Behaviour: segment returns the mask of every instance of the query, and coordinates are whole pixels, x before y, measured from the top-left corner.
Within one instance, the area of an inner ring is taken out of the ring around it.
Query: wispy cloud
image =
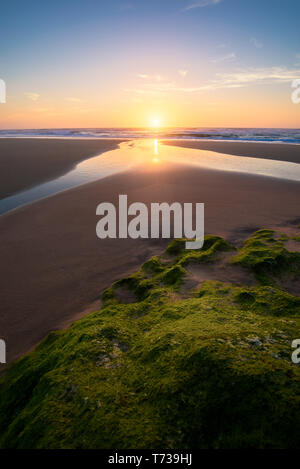
[[[215,79],[197,88],[195,88],[191,91],[196,91],[215,90],[225,88],[238,88],[259,85],[278,85],[291,82],[291,81],[300,76],[300,69],[289,69],[285,67],[273,67],[269,68],[253,68],[241,69],[231,73],[221,73],[217,74]]]
[[[235,52],[231,52],[221,57],[215,58],[210,61],[213,63],[217,63],[229,61],[231,62],[236,60],[236,56]]]
[[[176,84],[175,82],[152,83],[146,83],[141,87],[134,89],[127,89],[124,91],[136,93],[138,95],[144,95],[163,96],[173,92],[192,93],[210,91],[221,89],[231,89],[259,85],[278,85],[286,83],[290,83],[295,79],[300,77],[300,69],[291,69],[284,67],[272,67],[268,68],[253,68],[239,69],[231,73],[220,73],[216,74],[215,78],[198,86],[190,87],[183,87]]]
[[[140,79],[147,80],[157,82],[161,82],[165,80],[166,79],[162,76],[158,74],[156,75],[151,75],[151,76],[147,74],[137,74],[138,78],[142,78]]]
[[[232,73],[224,74],[219,74],[219,77],[221,77],[224,85],[237,84],[244,86],[255,84],[274,84],[287,83],[300,76],[300,69],[290,69],[286,67],[272,67],[268,68],[254,68],[242,69]]]
[[[182,75],[180,76],[185,77],[187,75],[188,71],[189,70],[182,69],[180,70],[178,70],[179,75]]]
[[[24,93],[27,98],[33,101],[37,101],[39,99],[40,95],[40,94],[33,92],[27,92],[25,93]]]
[[[253,37],[251,38],[250,39],[250,43],[255,47],[259,49],[263,47],[263,45],[257,38]]]
[[[187,10],[209,6],[221,3],[223,1],[221,0],[200,0],[198,1],[197,1],[188,5],[188,6],[184,8],[185,12]]]

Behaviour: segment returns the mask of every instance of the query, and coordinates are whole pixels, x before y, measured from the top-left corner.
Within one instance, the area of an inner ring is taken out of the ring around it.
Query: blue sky
[[[0,124],[1,128],[40,126],[78,126],[147,125],[148,116],[160,113],[165,125],[181,125],[300,126],[300,108],[292,104],[289,98],[291,81],[300,76],[300,0],[190,0],[159,0],[105,1],[86,0],[32,1],[12,1],[1,4],[0,55],[0,77],[7,83],[7,104],[0,107]],[[249,107],[250,119],[245,116],[245,106]],[[254,122],[257,114],[259,123]]]

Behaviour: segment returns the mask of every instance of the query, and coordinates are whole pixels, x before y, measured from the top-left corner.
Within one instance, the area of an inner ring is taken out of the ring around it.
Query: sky
[[[168,127],[300,127],[300,104],[294,104],[291,98],[293,80],[300,78],[300,0],[85,0],[36,0],[12,1],[0,4],[0,78],[6,82],[6,104],[0,104],[0,128],[145,127],[157,124]]]

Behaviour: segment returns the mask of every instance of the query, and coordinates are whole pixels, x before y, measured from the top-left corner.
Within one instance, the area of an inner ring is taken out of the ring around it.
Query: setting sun
[[[161,127],[161,124],[160,119],[156,118],[155,117],[152,121],[151,125],[156,128]]]

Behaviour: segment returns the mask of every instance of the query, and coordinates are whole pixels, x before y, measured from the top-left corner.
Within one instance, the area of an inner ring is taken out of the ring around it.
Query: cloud
[[[231,52],[221,57],[210,60],[212,61],[210,62],[217,63],[228,61],[232,61],[236,60],[236,56],[235,52]]]
[[[138,74],[138,77],[144,80],[147,80],[156,82],[160,82],[164,81],[164,77],[160,75],[159,74],[150,76],[151,75],[143,74]]]
[[[40,95],[40,94],[32,92],[27,92],[23,94],[29,99],[33,101],[37,101],[39,99]]]
[[[290,83],[295,79],[300,77],[300,69],[289,69],[285,67],[271,67],[269,68],[249,68],[236,70],[235,72],[229,73],[218,73],[214,79],[200,85],[192,87],[182,87],[173,82],[155,83],[145,83],[142,87],[134,89],[126,89],[127,92],[133,92],[139,95],[151,95],[162,96],[172,92],[193,93],[218,90],[219,89],[231,89],[259,85],[278,85],[286,83]]]
[[[179,75],[182,75],[180,76],[185,77],[187,75],[188,71],[189,70],[180,69],[182,70],[178,70]]]
[[[258,85],[278,85],[286,83],[291,83],[295,78],[300,77],[300,69],[289,69],[285,67],[271,67],[269,68],[253,68],[241,69],[231,73],[218,73],[215,79],[199,87],[190,90],[190,92],[222,89],[227,88],[239,88]]]
[[[250,42],[253,46],[254,44],[254,47],[258,48],[262,48],[263,46],[263,44],[254,37],[252,37],[251,39],[250,37]]]
[[[220,3],[221,3],[222,0],[200,0],[196,2],[191,4],[184,8],[184,11],[202,7],[214,5]]]
[[[242,69],[233,73],[223,74],[218,75],[223,78],[223,84],[238,84],[242,86],[245,86],[253,84],[274,84],[287,83],[300,76],[300,70],[290,69],[283,67],[272,67],[268,68],[254,68]]]

